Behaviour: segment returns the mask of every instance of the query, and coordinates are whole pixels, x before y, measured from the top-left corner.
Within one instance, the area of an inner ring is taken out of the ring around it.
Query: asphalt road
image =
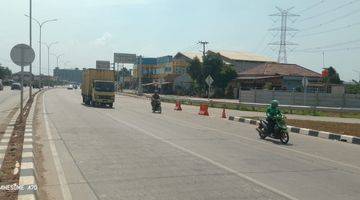
[[[197,107],[185,106],[183,112],[175,112],[173,104],[163,104],[163,114],[151,114],[150,102],[142,99],[118,96],[116,100],[115,109],[94,108],[81,105],[80,92],[61,89],[46,91],[44,96],[39,96],[37,115],[38,121],[36,133],[38,138],[37,145],[41,150],[36,156],[41,165],[39,175],[44,178],[40,182],[41,197],[51,199],[79,200],[84,199],[165,199],[205,199],[314,199],[318,200],[339,199],[360,200],[359,186],[360,182],[360,147],[356,145],[291,134],[290,144],[285,146],[271,140],[263,141],[259,139],[254,126],[220,119],[220,111],[213,110],[211,117],[197,116]]]
[[[0,122],[4,121],[8,115],[11,111],[13,109],[20,104],[20,91],[18,90],[10,90],[10,88],[5,86],[3,91],[0,91]],[[27,99],[28,97],[28,88],[25,88],[24,93],[24,99]],[[24,104],[25,106],[25,102],[24,100]]]

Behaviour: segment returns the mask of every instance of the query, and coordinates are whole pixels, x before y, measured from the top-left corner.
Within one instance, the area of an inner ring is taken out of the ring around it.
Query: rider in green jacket
[[[282,115],[282,114],[278,107],[279,107],[279,102],[277,100],[273,100],[267,110],[266,113],[268,125],[269,126],[268,129],[270,133],[274,133],[275,121],[275,117],[278,115]]]

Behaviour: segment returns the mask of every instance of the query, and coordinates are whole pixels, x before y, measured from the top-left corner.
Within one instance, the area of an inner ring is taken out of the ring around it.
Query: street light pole
[[[29,45],[32,49],[32,19],[31,21],[32,17],[32,0],[29,0]],[[32,69],[32,64],[29,65],[30,69],[29,69],[31,77],[30,79],[29,88],[29,97],[30,95],[29,99],[32,99],[32,84],[33,80]]]
[[[42,43],[47,47],[48,59],[48,76],[50,76],[50,50],[51,46],[56,45],[54,44],[58,44],[58,42],[54,42],[50,43],[49,44],[47,43]]]
[[[42,41],[41,42],[42,38],[42,29],[43,25],[44,25],[49,22],[54,22],[58,20],[56,19],[46,20],[42,22],[41,22],[34,18],[29,16],[30,15],[24,15],[35,21],[39,26],[39,76],[41,76],[41,47]],[[40,88],[41,86],[41,77],[40,78]]]
[[[55,55],[57,54],[51,54],[56,57],[57,61],[57,69],[59,66],[59,58],[65,54]]]

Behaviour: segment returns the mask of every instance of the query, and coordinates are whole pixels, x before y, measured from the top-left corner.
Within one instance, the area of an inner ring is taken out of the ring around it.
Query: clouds
[[[92,42],[90,42],[94,45],[99,46],[105,46],[109,45],[113,37],[111,33],[107,32],[104,32],[102,36],[96,39]]]

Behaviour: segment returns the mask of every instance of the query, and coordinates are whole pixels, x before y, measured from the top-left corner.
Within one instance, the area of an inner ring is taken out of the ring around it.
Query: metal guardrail
[[[238,107],[244,106],[248,107],[257,108],[265,108],[269,106],[269,104],[258,103],[240,102],[235,102],[216,100],[212,99],[208,100],[204,99],[194,99],[183,97],[177,97],[161,96],[162,99],[167,100],[175,101],[178,100],[184,102],[195,104],[208,103],[206,104],[225,106],[230,105]],[[280,108],[282,108],[290,110],[298,110],[319,111],[323,111],[341,113],[360,113],[360,108],[356,108],[336,107],[332,107],[312,106],[290,105],[280,105]],[[152,96],[149,94],[144,94],[145,97],[149,98]]]
[[[265,108],[269,106],[269,104],[258,103],[240,102],[232,102],[216,100],[211,100],[213,99],[207,100],[203,100],[187,98],[174,98],[163,96],[162,98],[164,99],[177,100],[194,103],[206,103],[214,105],[215,104],[220,104],[224,106],[228,105],[237,106],[242,107],[240,106],[245,106],[255,108]],[[298,110],[319,111],[324,111],[342,113],[355,113],[360,112],[360,108],[353,108],[335,107],[331,107],[311,106],[291,105],[280,105],[280,108],[282,108],[290,110]]]

